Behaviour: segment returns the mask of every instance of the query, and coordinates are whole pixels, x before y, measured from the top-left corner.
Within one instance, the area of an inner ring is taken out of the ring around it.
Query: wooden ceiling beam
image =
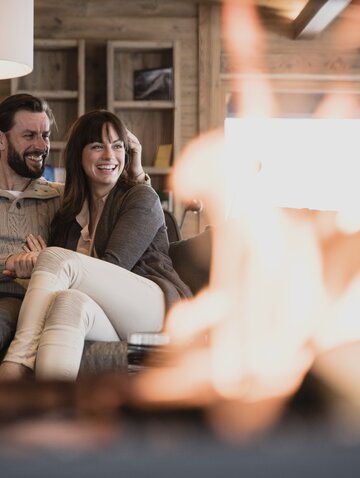
[[[312,37],[322,32],[346,7],[350,4],[351,0],[309,0],[303,9],[295,19],[293,23],[294,34],[295,38]]]

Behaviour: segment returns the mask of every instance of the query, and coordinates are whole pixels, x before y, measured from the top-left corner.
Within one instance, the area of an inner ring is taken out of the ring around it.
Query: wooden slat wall
[[[56,0],[35,0],[35,14],[40,13],[50,17],[50,16],[62,18],[69,16],[69,11],[73,17],[109,17],[113,16],[117,17],[126,16],[130,16],[136,18],[147,16],[164,17],[174,16],[183,17],[193,17],[196,10],[196,2],[192,2],[179,0],[114,0],[63,0],[59,2]]]
[[[180,0],[35,0],[35,38],[82,38],[86,40],[86,109],[106,106],[106,40],[179,40],[181,48],[180,72],[181,76],[181,111],[180,134],[181,145],[184,145],[199,132],[222,124],[224,92],[230,83],[231,59],[222,49],[220,27],[221,3],[202,0],[196,1]],[[308,105],[293,95],[294,90],[298,95],[303,91],[321,95],[323,91],[338,91],[358,95],[360,91],[360,62],[359,45],[353,50],[343,48],[333,33],[336,27],[332,26],[318,38],[310,41],[304,40],[293,41],[288,28],[263,9],[262,16],[266,41],[266,58],[267,72],[276,91],[281,93],[283,104],[313,109],[317,100],[315,96],[308,96]],[[10,82],[4,79],[0,84],[0,98],[10,93]]]
[[[34,34],[36,38],[57,38],[86,39],[86,110],[106,106],[106,40],[179,40],[181,56],[180,62],[181,74],[181,103],[182,111],[180,129],[180,145],[183,145],[196,135],[198,131],[198,68],[197,46],[198,38],[197,15],[198,15],[196,2],[160,0],[154,1],[122,0],[35,0]],[[10,94],[10,80],[2,80],[0,84],[0,98]]]
[[[170,0],[35,0],[35,38],[85,38],[87,63],[86,80],[86,109],[106,105],[106,92],[105,43],[107,39],[178,39],[181,43],[181,103],[182,109],[180,138],[182,146],[199,131],[218,125],[221,120],[222,91],[221,84],[225,82],[231,60],[223,50],[220,54],[219,22],[222,4],[204,1]],[[269,75],[291,75],[290,80],[284,76],[276,80],[276,86],[286,92],[294,86],[297,91],[302,88],[319,91],[323,88],[354,91],[358,89],[359,81],[353,75],[360,76],[360,56],[356,50],[341,51],[341,45],[333,36],[333,26],[317,39],[297,41],[291,40],[291,32],[264,9],[262,19],[264,25],[267,44],[266,61]],[[0,83],[0,98],[10,93],[10,82],[3,79]],[[305,74],[309,76],[305,82],[300,76]]]
[[[181,45],[181,98],[182,112],[180,130],[180,144],[183,145],[197,134],[197,97],[198,93],[197,64],[197,6],[193,3],[179,1],[175,2],[163,1],[150,2],[138,1],[106,0],[64,0],[60,2],[53,0],[35,0],[35,38],[82,38],[86,40],[86,56],[87,60],[86,77],[86,109],[106,106],[106,40],[179,40]]]
[[[88,110],[99,107],[106,107],[106,40],[178,40],[180,45],[180,103],[181,111],[178,135],[180,148],[198,134],[198,6],[196,1],[148,0],[35,0],[34,31],[35,38],[76,39],[86,39],[86,77],[85,108]],[[0,99],[10,94],[10,80],[2,80],[0,84]],[[196,232],[192,225],[192,221],[187,221],[185,236],[191,235]]]
[[[353,104],[358,105],[358,114],[360,114],[360,44],[351,42],[342,35],[338,34],[343,19],[339,18],[320,35],[310,40],[306,39],[293,40],[290,25],[284,26],[279,18],[269,15],[267,10],[259,10],[263,26],[266,52],[265,61],[266,69],[263,73],[268,79],[275,94],[280,112],[291,115],[297,112],[302,115],[313,114],[323,99],[328,93],[333,94],[352,95]],[[222,49],[221,58],[221,74],[222,92],[231,87],[232,58]]]
[[[314,113],[327,93],[334,94],[351,95],[355,113],[358,104],[358,116],[360,113],[360,44],[359,35],[354,34],[354,19],[350,30],[346,31],[342,22],[348,21],[354,11],[348,11],[344,18],[339,18],[319,36],[310,40],[294,40],[290,22],[279,16],[274,15],[274,11],[268,8],[260,8],[259,13],[262,25],[265,44],[265,55],[264,62],[266,70],[262,73],[268,78],[276,97],[278,112],[291,115],[297,113],[305,115]],[[201,4],[199,15],[199,130],[201,131],[221,125],[225,114],[225,92],[236,89],[232,67],[232,58],[223,48],[221,39],[222,35],[219,26],[221,14],[221,4]],[[274,4],[270,1],[263,4]],[[219,61],[217,55],[221,55]]]
[[[0,80],[0,100],[9,94],[10,94],[10,80]]]
[[[199,131],[202,132],[217,126],[219,116],[221,109],[219,102],[220,76],[221,42],[219,41],[221,37],[221,28],[220,17],[221,11],[219,5],[199,5]]]
[[[179,65],[180,85],[180,100],[181,112],[179,126],[177,133],[180,148],[198,134],[198,17],[197,3],[190,2],[162,0],[158,1],[86,0],[67,0],[59,2],[52,0],[35,0],[35,38],[81,38],[86,40],[86,110],[106,106],[106,40],[177,40],[180,45],[180,60]],[[193,235],[196,231],[191,221],[187,221],[187,226],[184,230],[185,236]],[[180,218],[181,208],[177,207],[177,213]]]

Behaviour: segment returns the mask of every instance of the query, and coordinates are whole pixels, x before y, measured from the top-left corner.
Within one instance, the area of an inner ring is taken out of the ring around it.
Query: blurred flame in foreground
[[[140,403],[156,406],[202,406],[209,411],[209,419],[220,433],[236,437],[265,429],[275,422],[287,400],[300,386],[305,375],[319,356],[324,352],[348,342],[360,340],[360,282],[357,278],[360,262],[360,233],[347,234],[338,228],[338,212],[303,209],[277,208],[258,190],[255,196],[249,187],[258,171],[256,165],[244,161],[249,151],[236,151],[241,163],[233,170],[225,155],[224,131],[218,130],[200,136],[186,148],[177,162],[174,174],[174,189],[179,199],[188,200],[195,196],[203,201],[214,227],[210,285],[194,298],[175,307],[168,317],[167,330],[176,346],[173,358],[165,367],[146,373],[135,382],[136,394]],[[234,67],[237,72],[256,73],[264,71],[262,60],[264,46],[255,8],[251,1],[223,0],[224,38],[228,51],[237,57]],[[249,118],[270,117],[275,111],[271,88],[259,75],[255,81],[241,77],[239,88],[242,93],[242,116]],[[228,175],[234,175],[241,193],[241,206],[234,218],[225,221]],[[353,110],[353,102],[346,99],[339,104],[331,98],[320,107],[319,115]]]

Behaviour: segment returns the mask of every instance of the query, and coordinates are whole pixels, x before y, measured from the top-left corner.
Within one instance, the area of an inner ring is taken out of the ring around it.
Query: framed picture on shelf
[[[136,70],[134,72],[134,100],[164,100],[171,101],[173,97],[172,91],[173,89],[173,70],[170,68],[160,68]]]

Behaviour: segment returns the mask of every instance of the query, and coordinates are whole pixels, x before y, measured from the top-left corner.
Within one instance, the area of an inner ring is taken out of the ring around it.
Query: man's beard
[[[47,147],[44,151],[39,150],[35,150],[27,151],[23,156],[19,155],[9,140],[8,143],[8,164],[19,176],[32,179],[36,179],[42,176],[44,172],[45,168],[45,164],[49,151]],[[43,158],[40,169],[35,170],[30,168],[26,163],[25,156],[33,154],[38,156],[39,154],[43,154]]]

